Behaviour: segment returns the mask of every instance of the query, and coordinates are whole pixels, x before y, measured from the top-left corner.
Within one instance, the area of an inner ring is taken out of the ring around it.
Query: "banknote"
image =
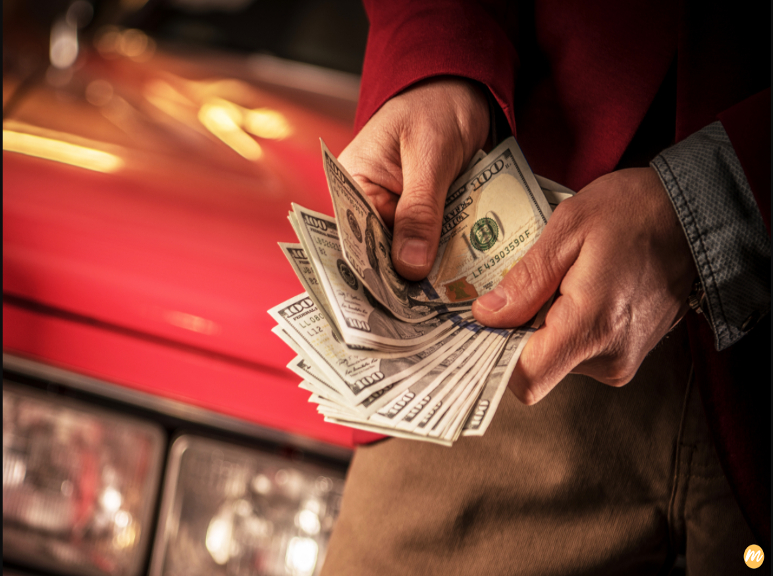
[[[514,139],[508,138],[458,178],[450,188],[446,201],[438,253],[428,277],[422,284],[424,295],[416,294],[416,300],[444,301],[450,309],[470,306],[474,299],[494,288],[509,270],[538,239],[552,211]]]
[[[396,437],[425,440],[449,446],[460,436],[466,415],[454,412],[441,421],[441,428],[432,435],[411,430],[396,425],[394,421],[408,421],[419,417],[421,411],[405,409],[405,399],[412,397],[409,390],[400,393],[396,402],[390,402],[391,410],[394,414],[392,422],[387,418],[364,418],[335,407],[329,401],[319,405],[318,410],[324,415],[326,420],[369,431],[378,432]],[[466,356],[473,360],[473,367],[469,370],[447,367],[443,370],[445,376],[455,381],[454,377],[464,373],[463,383],[476,382],[485,378],[498,354],[496,353],[500,346],[496,343],[491,344],[490,335],[487,340],[491,346],[472,346],[461,354],[457,354],[457,359]],[[428,374],[425,378],[425,382],[438,380],[436,374]],[[474,398],[467,400],[467,412],[470,411]],[[438,373],[440,368],[436,367],[433,372]]]
[[[329,419],[344,420],[351,426],[367,430],[383,429],[404,431],[402,437],[429,437],[450,442],[455,441],[460,435],[471,436],[483,435],[491,422],[522,350],[532,333],[541,322],[550,305],[546,305],[532,321],[532,326],[511,330],[494,331],[479,329],[476,336],[448,355],[446,359],[408,387],[402,385],[397,391],[387,392],[382,399],[379,410],[355,415],[356,411],[327,398],[317,397],[320,412]]]
[[[444,437],[451,440],[456,440],[461,433],[465,421],[468,417],[480,392],[485,385],[486,380],[499,354],[486,354],[479,362],[480,366],[475,369],[481,373],[481,377],[467,376],[460,381],[453,394],[448,394],[446,409],[442,410],[431,419],[429,425],[419,431],[430,437]]]
[[[332,312],[330,304],[323,288],[320,284],[316,274],[301,244],[279,242],[278,245],[290,263],[293,269],[305,290],[316,306],[319,311],[331,325],[331,329],[343,340]]]
[[[516,364],[525,345],[535,330],[534,328],[516,330],[509,338],[502,353],[497,360],[491,371],[487,376],[484,388],[476,400],[471,416],[466,421],[462,431],[462,435],[469,436],[480,436],[484,434],[488,427],[506,390]]]
[[[303,384],[307,390],[314,392],[328,398],[332,397],[340,402],[342,401],[341,394],[332,386],[327,381],[323,372],[300,354],[288,363],[287,367],[302,378],[304,379],[301,384]]]
[[[343,252],[354,273],[380,302],[396,316],[408,322],[416,322],[450,310],[468,309],[477,297],[491,290],[538,239],[552,211],[518,146],[513,138],[509,138],[473,165],[453,183],[447,195],[438,254],[428,277],[420,282],[410,282],[397,275],[391,261],[391,233],[360,187],[322,143],[323,161],[337,221],[343,223],[339,230]]]
[[[339,227],[335,219],[293,204],[298,234],[317,280],[326,295],[327,307],[337,328],[348,346],[360,345],[380,350],[391,351],[420,348],[437,339],[454,326],[452,321],[432,318],[420,323],[409,323],[399,320],[380,304],[351,270],[341,249]]]
[[[561,202],[577,194],[573,190],[550,179],[534,173],[534,177],[550,207],[552,211]],[[486,153],[482,150],[478,150],[473,156],[464,172],[466,172],[472,169],[472,167],[486,157]]]
[[[444,354],[425,369],[417,372],[409,377],[403,379],[380,399],[371,405],[369,410],[362,410],[358,411],[361,420],[378,425],[387,424],[403,417],[406,406],[421,391],[435,387],[444,379],[452,375],[467,358],[475,353],[478,348],[477,338],[482,334],[486,337],[489,333],[478,323],[469,326],[473,331],[471,337],[464,340],[458,348]],[[338,409],[324,409],[320,412],[329,415],[337,415]]]
[[[393,265],[391,257],[392,234],[359,185],[338,162],[322,141],[323,167],[333,201],[335,220],[341,224],[338,229],[343,253],[346,261],[355,275],[368,289],[371,295],[396,317],[408,323],[420,322],[438,314],[437,306],[423,304],[416,307],[408,294],[410,283],[398,274]]]
[[[447,408],[452,406],[459,393],[467,389],[467,385],[471,382],[479,380],[485,381],[493,365],[493,361],[500,355],[507,341],[507,335],[494,336],[490,335],[486,343],[482,343],[471,357],[464,368],[458,371],[433,390],[423,393],[418,403],[396,424],[396,428],[427,433],[434,426],[427,424],[434,424]]]
[[[459,315],[440,318],[438,322],[452,321],[456,328],[447,336],[409,357],[381,358],[369,356],[364,352],[350,349],[342,342],[335,339],[329,324],[305,292],[269,310],[269,314],[277,321],[279,329],[285,333],[302,352],[295,351],[311,359],[327,377],[327,381],[351,403],[356,404],[372,393],[396,381],[414,374],[436,359],[438,350],[443,350],[446,345],[453,346],[471,337],[472,332],[463,329],[470,321]],[[284,340],[283,333],[274,331]],[[437,358],[438,363],[443,358]]]
[[[550,207],[552,211],[561,202],[575,195],[574,191],[552,180],[534,173],[534,177]],[[478,150],[473,156],[464,172],[466,172],[472,169],[472,167],[486,157],[486,153],[482,150]]]
[[[443,389],[453,385],[454,381],[460,379],[474,367],[482,355],[490,348],[496,348],[495,340],[501,340],[503,345],[507,335],[503,333],[496,333],[489,331],[480,331],[453,354],[448,355],[438,366],[439,369],[434,379],[426,379],[413,385],[400,396],[382,408],[371,417],[372,423],[383,424],[390,424],[397,428],[409,428],[416,419],[421,417],[422,412],[435,397],[442,396]]]

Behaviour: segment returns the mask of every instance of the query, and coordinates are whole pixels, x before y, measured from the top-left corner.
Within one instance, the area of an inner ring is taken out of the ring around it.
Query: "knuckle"
[[[593,339],[601,346],[605,348],[620,348],[630,332],[633,322],[634,312],[631,303],[626,301],[613,301],[599,313],[593,326]]]
[[[563,233],[568,230],[574,229],[578,227],[582,221],[579,199],[575,196],[564,201],[557,205],[552,214],[549,221],[553,226]]]
[[[614,387],[621,387],[629,383],[634,377],[638,369],[638,363],[633,359],[627,355],[619,354],[606,358],[603,364],[604,368],[598,379],[605,384]]]
[[[609,386],[614,387],[622,387],[630,382],[633,378],[634,374],[630,374],[621,372],[615,372],[611,374],[601,378],[601,382]]]
[[[501,284],[512,296],[531,301],[537,296],[541,294],[543,288],[549,281],[552,276],[551,265],[547,262],[527,253],[510,272],[506,275]]]
[[[527,378],[528,379],[512,379],[509,383],[509,387],[519,401],[526,406],[531,406],[537,403],[542,398],[542,394],[538,393],[540,388],[539,384]]]
[[[530,386],[516,393],[516,395],[523,404],[527,406],[532,406],[538,402],[538,398],[534,391]]]

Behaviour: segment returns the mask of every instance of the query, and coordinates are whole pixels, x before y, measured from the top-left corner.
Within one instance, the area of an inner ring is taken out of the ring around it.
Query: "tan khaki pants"
[[[742,559],[744,549],[755,541],[734,500],[713,449],[698,392],[691,385],[691,360],[683,327],[678,327],[646,358],[633,382],[617,390],[583,376],[570,375],[539,404],[527,408],[508,391],[488,432],[481,438],[461,438],[451,449],[414,441],[391,439],[358,449],[350,468],[343,503],[322,572],[323,576],[370,575],[438,575],[669,574],[678,553],[686,556],[688,574],[750,574]],[[767,562],[754,575],[770,570]]]

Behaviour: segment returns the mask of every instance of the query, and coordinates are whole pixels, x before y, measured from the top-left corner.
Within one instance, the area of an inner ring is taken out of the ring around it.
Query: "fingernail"
[[[504,307],[507,303],[507,296],[505,291],[501,286],[497,286],[494,290],[482,296],[477,299],[478,306],[493,312],[497,311]]]
[[[428,262],[429,245],[426,240],[412,238],[404,241],[399,255],[400,260],[405,264],[414,267],[424,267]]]

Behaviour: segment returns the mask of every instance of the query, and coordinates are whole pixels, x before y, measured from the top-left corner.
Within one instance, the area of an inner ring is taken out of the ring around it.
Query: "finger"
[[[369,181],[368,179],[361,175],[358,176],[352,175],[358,182],[386,224],[390,228],[394,226],[395,214],[399,198],[399,195],[392,192],[379,185]]]
[[[570,296],[561,296],[553,304],[542,327],[532,335],[523,350],[509,383],[510,388],[520,401],[527,405],[532,405],[544,398],[556,385],[592,352],[586,340],[587,316]]]
[[[435,147],[424,146],[438,142],[425,140],[420,143],[407,142],[403,149],[402,160],[404,189],[396,206],[392,250],[392,257],[396,270],[404,277],[410,280],[421,280],[427,276],[435,259],[439,242],[444,204],[448,189],[463,165],[463,150],[439,150]]]
[[[556,292],[567,272],[578,258],[583,240],[583,235],[579,225],[579,216],[576,210],[567,210],[559,205],[539,238],[527,253],[507,274],[495,289],[477,299],[473,306],[473,312],[476,320],[488,326],[497,327],[512,327],[522,325],[535,315],[546,301]]]
[[[361,187],[388,226],[393,226],[398,199],[403,187],[402,170],[400,164],[399,144],[397,140],[382,133],[374,137],[373,130],[366,127],[344,150],[338,158],[340,162]]]

